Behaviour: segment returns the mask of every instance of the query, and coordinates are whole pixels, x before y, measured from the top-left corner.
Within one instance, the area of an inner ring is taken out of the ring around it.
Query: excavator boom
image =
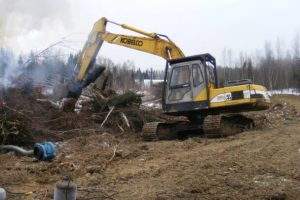
[[[125,24],[120,24],[110,21],[105,18],[102,18],[96,22],[81,52],[77,63],[80,67],[79,72],[77,78],[79,81],[83,79],[88,69],[92,67],[91,65],[95,59],[102,45],[103,41],[114,44],[137,50],[156,55],[161,57],[167,60],[181,58],[185,57],[183,53],[180,48],[175,45],[168,37],[159,34],[146,32]],[[117,34],[108,32],[106,30],[107,23],[111,23],[140,34],[147,36],[147,37],[134,36]]]

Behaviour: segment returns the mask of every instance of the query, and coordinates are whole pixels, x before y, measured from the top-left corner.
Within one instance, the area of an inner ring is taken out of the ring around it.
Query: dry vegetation
[[[61,112],[34,101],[35,97],[23,98],[23,104],[14,103],[18,111],[9,110],[20,118],[15,118],[24,121],[28,131],[22,134],[30,133],[33,141],[42,141],[46,139],[56,141],[58,153],[56,158],[51,162],[34,162],[32,158],[17,156],[13,152],[0,154],[0,185],[8,190],[8,199],[53,199],[53,189],[55,182],[66,176],[70,176],[78,186],[78,199],[242,199],[297,199],[300,195],[300,157],[299,150],[300,146],[299,117],[300,106],[299,102],[300,97],[285,95],[272,97],[273,105],[268,111],[251,113],[259,123],[255,130],[250,131],[231,137],[220,139],[207,139],[200,136],[189,138],[185,140],[163,141],[150,143],[141,141],[138,131],[128,129],[124,133],[119,129],[111,125],[100,128],[100,123],[91,119],[92,115],[88,112],[77,115],[73,113]],[[155,110],[150,113],[142,113],[147,118],[157,118],[161,117]],[[31,116],[28,120],[21,116]]]

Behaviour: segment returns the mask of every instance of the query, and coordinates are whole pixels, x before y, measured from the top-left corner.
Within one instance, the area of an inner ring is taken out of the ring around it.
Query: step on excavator
[[[95,24],[79,56],[74,72],[72,80],[65,86],[66,96],[78,98],[83,88],[98,78],[104,70],[104,67],[100,67],[95,64],[96,57],[104,41],[113,44],[156,55],[161,57],[166,60],[162,99],[162,108],[165,114],[173,116],[184,116],[189,120],[170,122],[156,122],[146,123],[143,128],[142,135],[143,139],[147,141],[153,141],[165,139],[172,139],[183,133],[190,132],[203,134],[207,137],[221,137],[233,135],[253,127],[254,123],[252,119],[246,117],[240,113],[268,109],[270,104],[270,100],[265,87],[260,85],[253,84],[251,80],[243,80],[231,81],[224,87],[219,87],[216,61],[214,57],[208,53],[190,56],[185,56],[181,49],[165,35],[152,32],[147,32],[125,24],[120,24],[109,20],[105,18],[101,18]],[[134,36],[111,33],[106,30],[107,24],[113,24],[142,35],[143,36]]]

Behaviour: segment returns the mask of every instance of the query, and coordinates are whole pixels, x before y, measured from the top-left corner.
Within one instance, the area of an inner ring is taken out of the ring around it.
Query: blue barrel
[[[34,146],[34,150],[33,154],[35,158],[41,161],[44,161],[53,159],[56,155],[56,148],[54,143],[50,142],[45,142],[43,143],[36,143]]]

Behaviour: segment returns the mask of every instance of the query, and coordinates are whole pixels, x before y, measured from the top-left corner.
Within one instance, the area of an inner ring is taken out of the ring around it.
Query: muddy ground
[[[216,199],[270,199],[274,200],[293,199],[300,199],[300,97],[292,96],[276,96],[272,98],[273,105],[270,110],[252,114],[256,119],[258,126],[253,130],[229,137],[220,139],[207,139],[200,136],[182,140],[151,142],[143,142],[137,133],[110,133],[105,131],[92,134],[79,133],[72,138],[57,142],[57,156],[52,162],[36,162],[32,158],[19,156],[12,152],[0,154],[0,185],[8,191],[8,199],[53,199],[53,190],[55,182],[67,176],[72,178],[78,187],[78,199]]]

